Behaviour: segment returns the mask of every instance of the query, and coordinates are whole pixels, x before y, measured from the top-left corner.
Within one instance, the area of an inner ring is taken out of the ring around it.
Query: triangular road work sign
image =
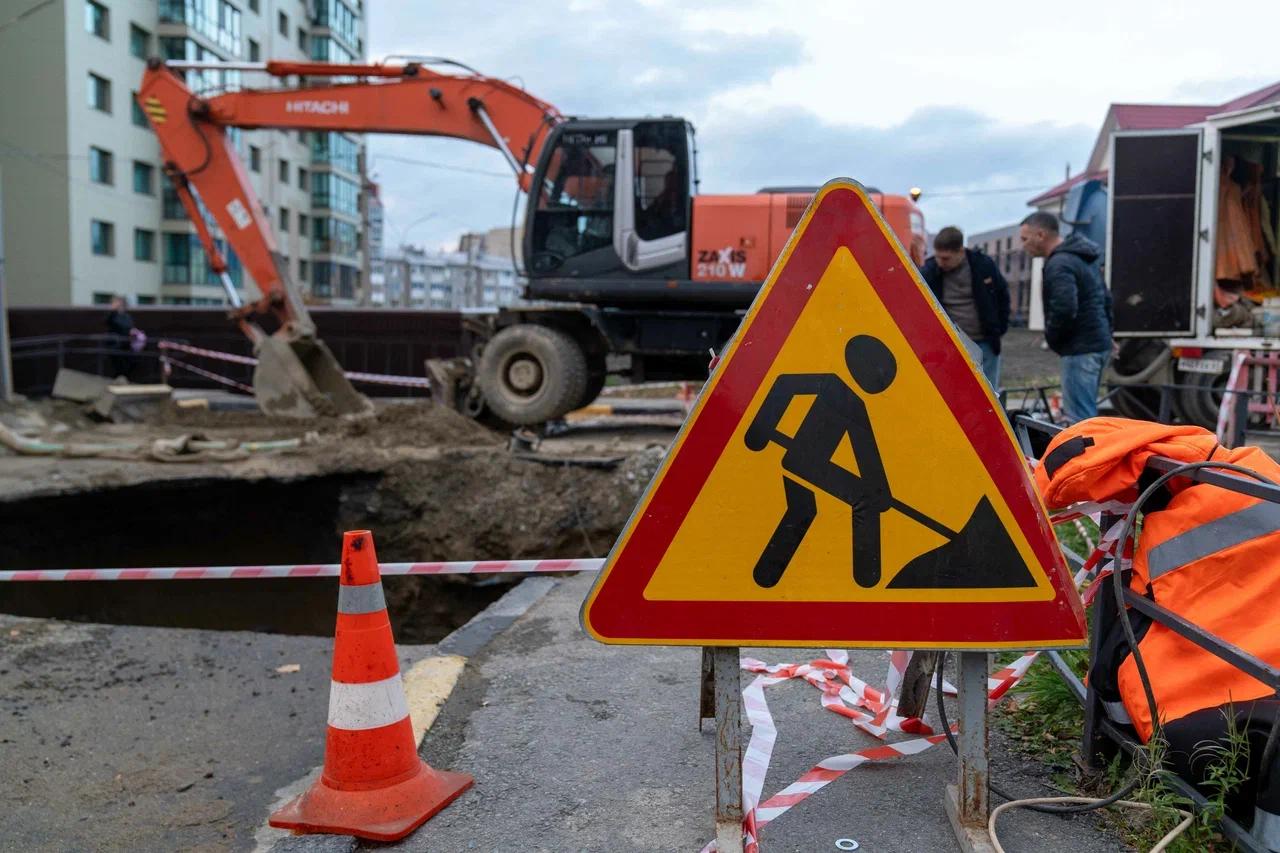
[[[949,322],[862,188],[851,180],[835,180],[819,190],[764,284],[681,432],[616,544],[582,610],[583,625],[594,638],[610,643],[999,649],[1079,646],[1084,638],[1083,610],[1044,510],[1000,407]]]

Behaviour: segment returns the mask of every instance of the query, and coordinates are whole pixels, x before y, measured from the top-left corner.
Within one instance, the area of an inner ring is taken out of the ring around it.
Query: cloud
[[[1015,188],[1045,188],[1062,179],[1065,162],[1084,163],[1097,130],[1083,125],[1059,125],[1045,122],[1023,125],[1004,124],[973,110],[934,106],[916,110],[901,123],[884,128],[830,123],[804,110],[782,110],[719,118],[700,134],[702,186],[706,192],[750,192],[767,185],[818,184],[835,176],[849,176],[887,192],[905,194],[910,187],[919,186],[926,192],[921,202],[931,231],[945,224],[959,224],[968,231],[1008,224],[1028,212],[1024,202],[1038,191]]]
[[[729,13],[758,5],[742,2],[692,16],[678,4],[657,2],[623,5],[576,0],[509,6],[487,12],[473,4],[441,4],[424,16],[418,3],[381,0],[370,14],[372,55],[411,53],[455,57],[493,76],[519,75],[516,81],[568,114],[586,116],[683,115],[697,124],[703,192],[750,193],[765,185],[818,184],[836,175],[849,175],[893,193],[918,185],[925,190],[923,205],[930,229],[955,222],[972,231],[1009,223],[1026,214],[1025,202],[1037,189],[1057,183],[1066,162],[1083,165],[1097,129],[1079,124],[1001,122],[982,110],[950,106],[918,106],[899,122],[885,126],[839,122],[819,106],[762,106],[748,96],[810,60],[801,36],[766,28],[756,34],[725,30],[741,17]],[[373,137],[369,150],[388,205],[386,243],[396,245],[401,229],[430,214],[403,237],[432,246],[452,243],[461,232],[510,224],[514,180],[413,165],[388,156],[502,173],[509,171],[497,151],[456,141],[409,137]]]
[[[1175,86],[1172,92],[1172,100],[1179,102],[1214,104],[1223,103],[1276,82],[1274,75],[1261,75],[1241,76],[1226,78],[1185,81]]]

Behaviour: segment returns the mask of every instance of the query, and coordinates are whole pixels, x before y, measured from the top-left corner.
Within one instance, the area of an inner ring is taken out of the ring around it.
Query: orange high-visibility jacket
[[[1175,478],[1162,499],[1154,498],[1144,515],[1135,553],[1130,587],[1190,621],[1274,665],[1280,664],[1280,505],[1206,484]],[[1081,501],[1132,501],[1157,475],[1143,473],[1148,458],[1162,456],[1185,462],[1209,460],[1239,464],[1280,483],[1280,466],[1259,448],[1223,449],[1213,434],[1199,427],[1166,425],[1118,418],[1095,418],[1078,423],[1054,437],[1034,475],[1047,506],[1059,508]],[[1165,724],[1198,710],[1272,695],[1272,689],[1161,625],[1152,623],[1137,643],[1149,674],[1161,721]],[[1126,652],[1116,677],[1123,706],[1144,742],[1152,733],[1151,715],[1133,656]]]

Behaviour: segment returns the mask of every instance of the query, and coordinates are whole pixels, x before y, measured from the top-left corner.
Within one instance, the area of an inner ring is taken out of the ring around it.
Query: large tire
[[[1191,373],[1178,374],[1178,384],[1194,386],[1177,392],[1175,404],[1182,421],[1211,430],[1216,429],[1220,408],[1229,376],[1228,371],[1217,374]]]
[[[598,398],[606,383],[608,376],[605,358],[602,354],[588,360],[587,383],[582,398],[575,408],[580,408],[592,404]]]
[[[1127,386],[1160,385],[1170,382],[1172,378],[1169,366],[1171,355],[1169,348],[1163,341],[1148,339],[1128,339],[1121,344],[1118,354],[1108,369],[1106,378],[1109,384],[1121,386],[1109,399],[1120,416],[1140,420],[1156,420],[1160,406],[1160,391],[1150,387],[1122,387]]]
[[[543,326],[520,324],[501,329],[485,346],[480,360],[478,380],[488,408],[501,420],[520,426],[539,424],[562,416],[576,407],[587,389],[588,375],[586,358],[580,346],[569,336],[555,329]]]

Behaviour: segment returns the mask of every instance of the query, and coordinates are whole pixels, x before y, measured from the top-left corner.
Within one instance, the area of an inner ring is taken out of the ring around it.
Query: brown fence
[[[464,350],[462,313],[436,311],[310,308],[310,312],[321,336],[346,370],[423,377],[425,359],[456,357]],[[8,315],[14,360],[13,367],[15,391],[32,396],[49,393],[59,365],[97,373],[109,371],[110,353],[96,337],[105,333],[106,307],[43,308],[9,308]],[[136,370],[129,375],[136,381],[154,381],[160,377],[154,342],[166,338],[208,349],[250,356],[251,345],[221,309],[168,307],[135,307],[129,311],[137,327],[148,335],[148,346],[136,359]],[[250,381],[250,369],[245,366],[198,361],[200,365],[242,382]],[[172,382],[183,387],[217,387],[214,382],[176,369]],[[379,386],[377,393],[384,396],[409,395],[413,390]]]

